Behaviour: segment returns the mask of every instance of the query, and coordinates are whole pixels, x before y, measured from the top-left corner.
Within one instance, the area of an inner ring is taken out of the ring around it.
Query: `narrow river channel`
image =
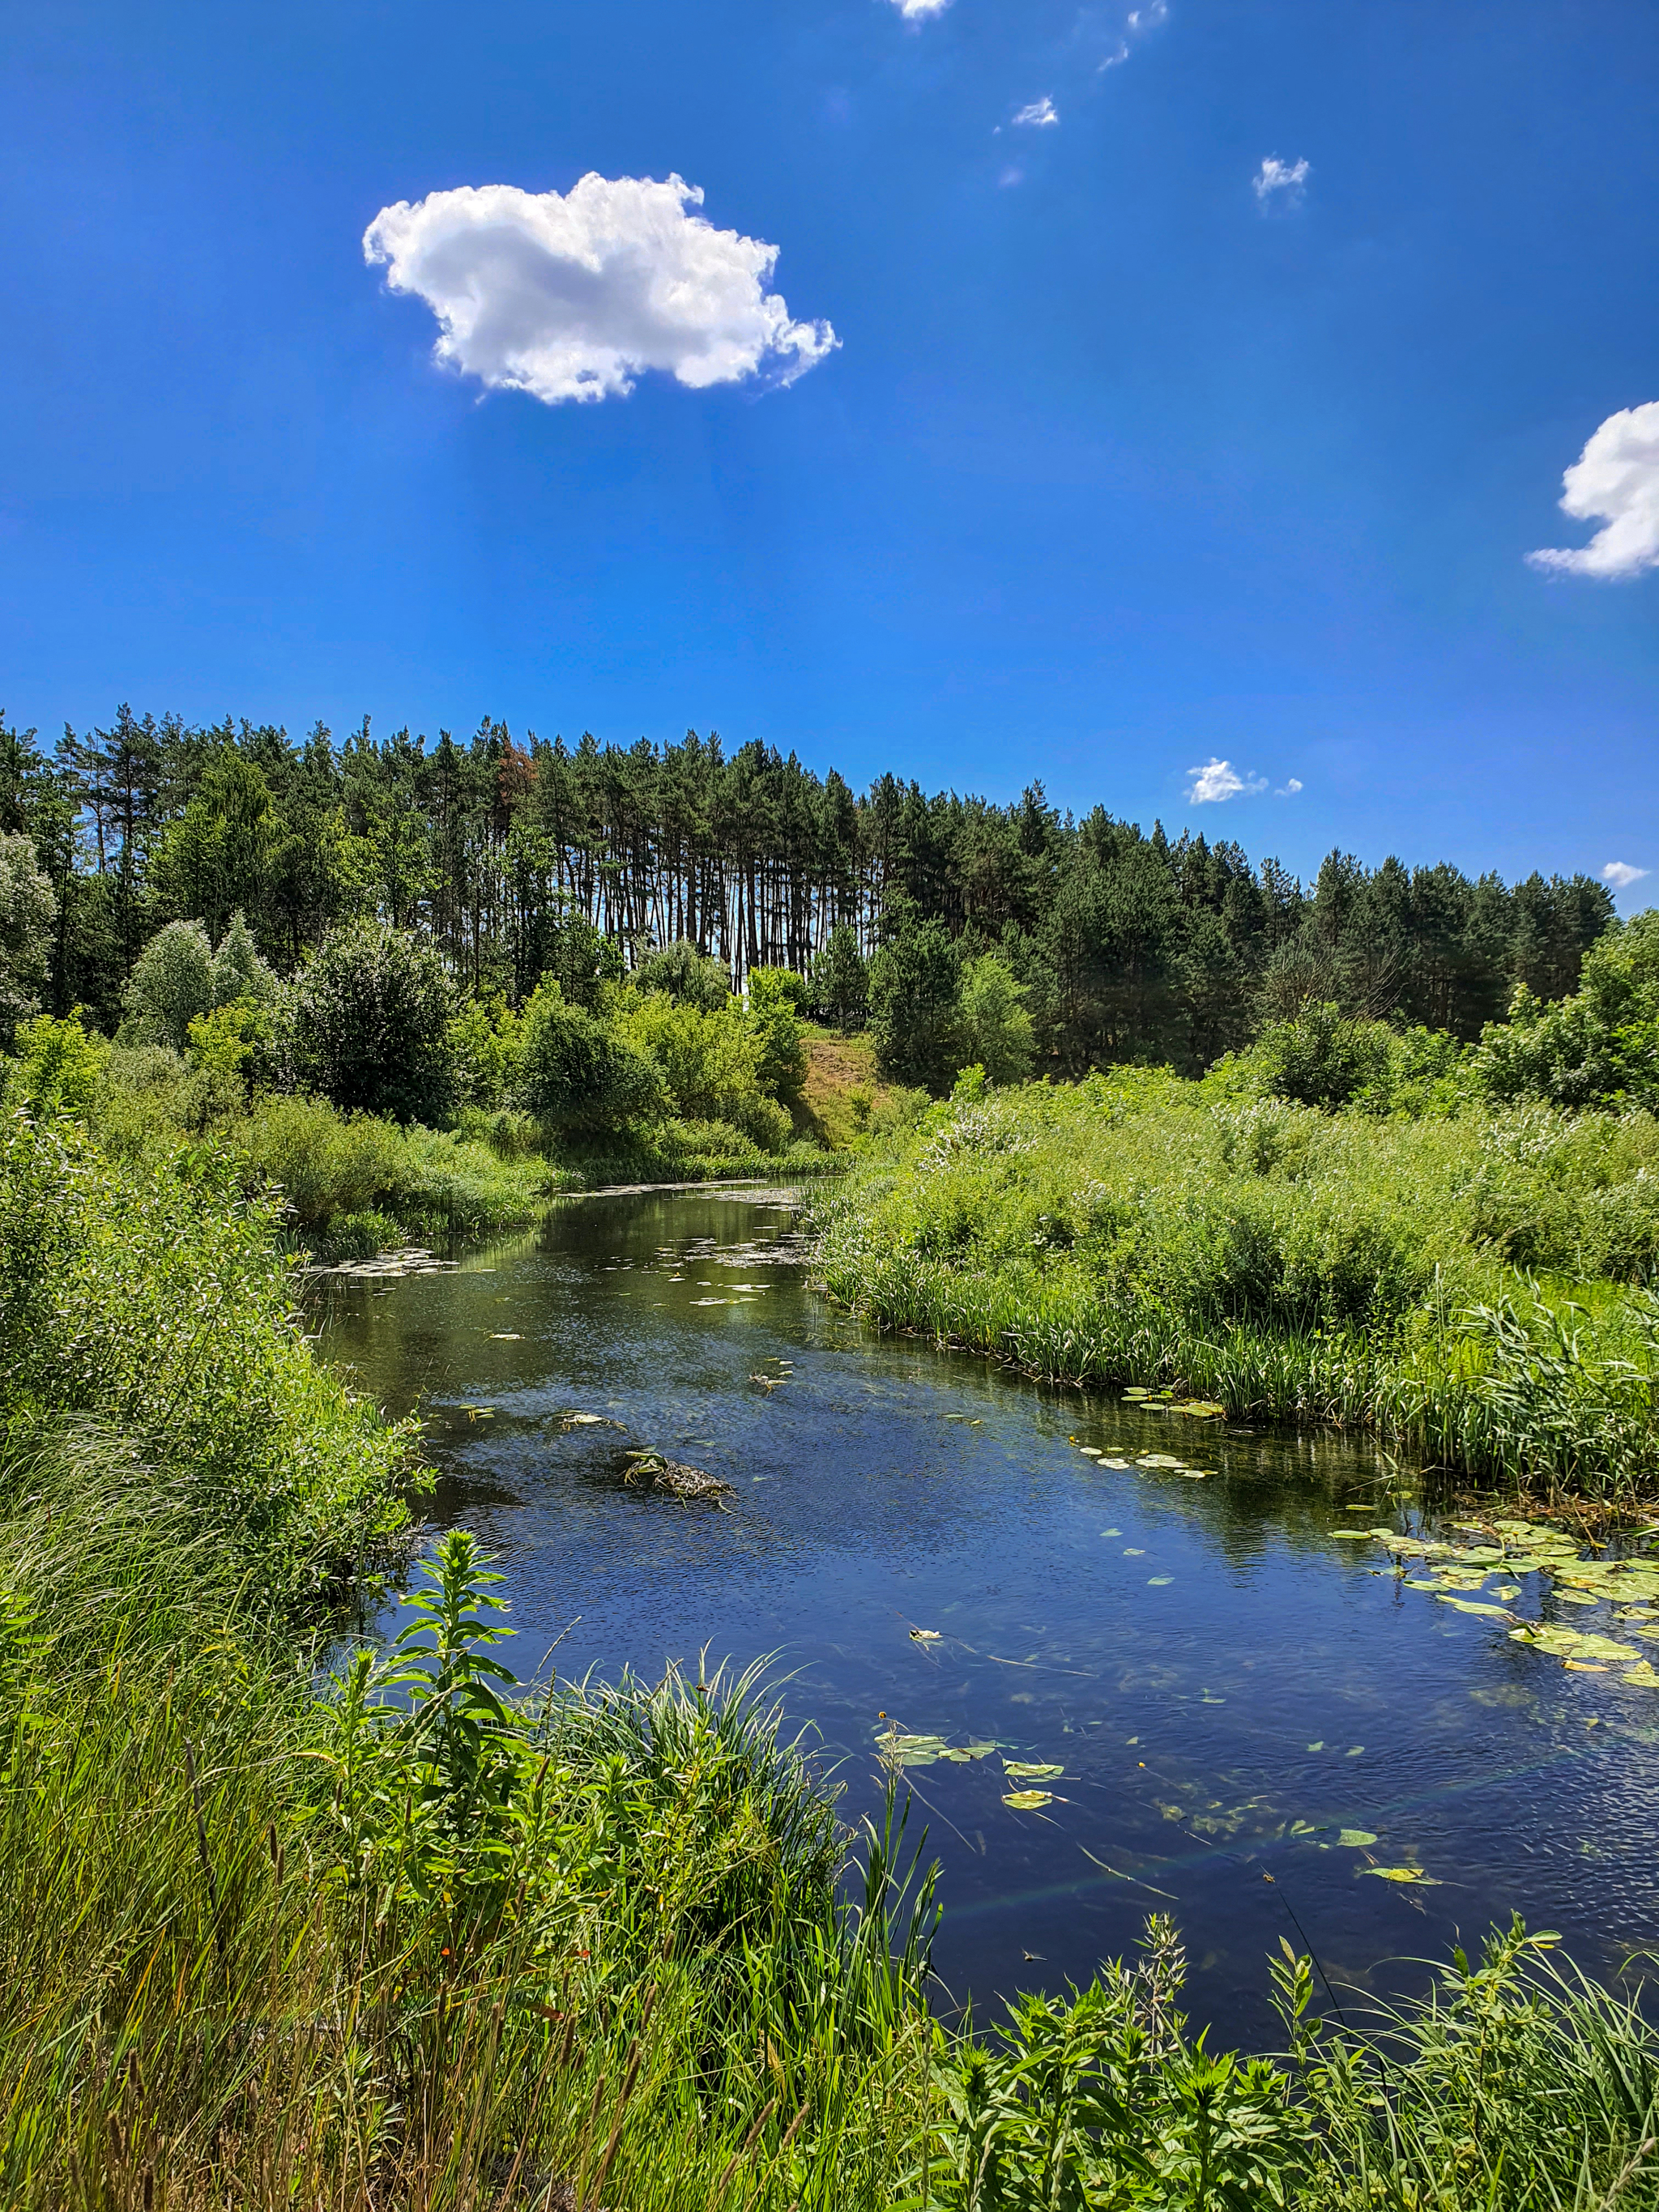
[[[877,1737],[890,1727],[977,1755],[910,1767],[945,1907],[935,1966],[957,1999],[1088,1978],[1098,1958],[1129,1948],[1149,1910],[1177,1917],[1193,1966],[1190,2010],[1229,2038],[1272,2043],[1264,1957],[1304,1932],[1329,1978],[1388,1992],[1422,1985],[1410,1964],[1519,1911],[1602,1972],[1659,1934],[1659,1692],[1626,1686],[1617,1673],[1573,1672],[1401,1580],[1382,1547],[1338,1534],[1389,1522],[1408,1498],[1385,1458],[1363,1444],[1226,1430],[1024,1383],[984,1363],[869,1331],[809,1290],[785,1194],[759,1191],[597,1196],[562,1203],[533,1235],[465,1257],[457,1273],[321,1282],[323,1348],[391,1412],[421,1408],[441,1478],[431,1518],[473,1528],[498,1556],[518,1639],[504,1654],[527,1677],[560,1638],[551,1665],[565,1676],[771,1658],[793,1718],[810,1725],[854,1816],[878,1802]],[[724,1510],[617,1487],[617,1455],[639,1445],[729,1482]],[[1181,1459],[1191,1471],[1101,1464],[1084,1447],[1115,1460]],[[1558,1618],[1534,1577],[1517,1610]],[[1024,1810],[1004,1799],[1036,1787],[1052,1802]],[[1011,1777],[1007,1762],[1060,1772]]]

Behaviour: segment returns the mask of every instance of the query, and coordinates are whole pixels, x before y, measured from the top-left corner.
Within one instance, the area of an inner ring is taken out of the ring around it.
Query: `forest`
[[[1130,1059],[1197,1073],[1309,1000],[1472,1038],[1504,1015],[1517,987],[1548,1001],[1575,990],[1583,955],[1613,919],[1610,893],[1584,875],[1521,880],[1331,853],[1310,885],[1230,841],[1142,830],[1097,805],[1080,820],[1050,805],[1038,781],[1009,807],[881,775],[861,797],[833,769],[821,776],[758,742],[727,752],[717,736],[629,746],[523,737],[487,717],[471,738],[373,735],[368,718],[340,743],[320,723],[297,743],[283,728],[230,720],[204,728],[119,707],[108,728],[66,729],[54,747],[0,720],[0,837],[23,838],[52,896],[30,998],[60,1019],[76,1007],[111,1033],[139,952],[166,923],[196,920],[217,945],[239,911],[273,969],[290,976],[335,927],[368,917],[424,939],[462,991],[520,1009],[545,975],[580,981],[609,960],[619,974],[678,941],[719,963],[738,992],[755,969],[791,969],[813,979],[816,1010],[848,1027],[863,1017],[872,957],[886,947],[905,1018],[892,1022],[894,1077],[939,1091],[953,1074],[944,1017],[973,962],[993,957],[1030,1015],[1035,1068],[1069,1075]],[[21,931],[15,859],[0,939]]]

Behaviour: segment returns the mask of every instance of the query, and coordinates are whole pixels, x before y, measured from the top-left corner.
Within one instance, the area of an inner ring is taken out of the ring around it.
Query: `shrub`
[[[682,939],[646,956],[636,967],[631,980],[641,992],[658,993],[706,1012],[717,1012],[726,1006],[732,995],[729,975],[724,963],[700,953],[696,945]]]
[[[1030,1078],[1034,1054],[1034,1026],[1025,1004],[1027,993],[1000,954],[988,953],[965,964],[963,973],[954,1053],[959,1066],[979,1065],[992,1085],[1015,1084]]]
[[[1534,1097],[1563,1107],[1659,1106],[1659,909],[1651,909],[1610,929],[1586,954],[1577,994],[1547,1006],[1523,987],[1516,993],[1508,1024],[1489,1025],[1483,1032],[1476,1062],[1479,1079],[1490,1096],[1504,1101]]]
[[[106,1092],[112,1050],[105,1038],[83,1028],[80,1009],[62,1021],[43,1014],[24,1024],[17,1036],[18,1060],[9,1076],[9,1097],[41,1115],[62,1112],[84,1117]]]
[[[386,1121],[367,1115],[343,1116],[324,1101],[297,1096],[262,1099],[235,1133],[237,1152],[254,1175],[276,1185],[292,1207],[298,1224],[306,1231],[321,1226],[336,1216],[397,1208],[410,1198],[417,1176],[401,1133]]]
[[[806,980],[792,969],[753,969],[748,978],[748,1019],[761,1045],[756,1072],[760,1088],[792,1109],[802,1103],[808,1070],[807,1040],[799,1014],[809,993]]]
[[[301,1070],[338,1108],[432,1124],[443,1119],[454,1103],[454,1060],[450,1035],[451,990],[441,961],[434,948],[414,935],[374,922],[361,922],[331,933],[298,981],[295,1006],[295,1040]]]
[[[213,951],[205,927],[198,921],[174,921],[154,935],[138,955],[123,998],[133,1042],[147,1044],[162,1044],[182,1054],[185,1049],[190,1023],[214,1006]]]
[[[729,998],[720,1012],[704,1012],[691,1005],[654,994],[638,1000],[617,1016],[618,1033],[661,1068],[674,1112],[685,1119],[726,1121],[769,1150],[778,1150],[787,1141],[791,1126],[788,1113],[766,1091],[762,1075],[769,1030],[747,1019],[739,1003]],[[792,1013],[780,1015],[781,1024],[793,1021]]]
[[[520,1016],[499,994],[489,1001],[475,998],[466,1000],[450,1024],[449,1044],[454,1064],[457,1094],[463,1107],[498,1113],[520,1089],[523,1067],[523,1025]]]
[[[549,1128],[589,1133],[613,1133],[666,1112],[670,1098],[661,1070],[652,1057],[595,1014],[567,1001],[557,983],[543,982],[526,1007],[523,1024],[522,1099],[528,1110]]]

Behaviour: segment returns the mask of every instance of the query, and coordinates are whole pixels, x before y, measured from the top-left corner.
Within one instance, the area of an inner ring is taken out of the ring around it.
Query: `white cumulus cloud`
[[[627,396],[640,372],[662,370],[693,389],[738,381],[763,372],[786,384],[819,362],[839,343],[828,321],[793,321],[781,296],[767,290],[779,248],[714,226],[697,212],[703,193],[672,173],[665,181],[586,174],[565,196],[498,185],[444,191],[382,209],[363,234],[365,260],[387,266],[387,288],[422,298],[441,325],[434,357],[490,388],[522,390],[549,404]]]
[[[1219,803],[1240,795],[1254,795],[1267,788],[1267,778],[1240,774],[1230,762],[1212,757],[1206,765],[1190,767],[1187,773],[1193,780],[1186,795],[1189,804]]]
[[[1291,796],[1300,793],[1304,787],[1302,781],[1295,777],[1289,777],[1283,787],[1275,791],[1274,796]]]
[[[1013,115],[1012,121],[1015,125],[1045,127],[1058,125],[1060,118],[1050,96],[1045,95],[1021,108]]]
[[[894,3],[907,21],[919,21],[941,14],[951,3],[951,0],[894,0]]]
[[[1301,199],[1310,172],[1310,164],[1305,157],[1289,163],[1275,156],[1265,157],[1252,180],[1252,188],[1260,204],[1265,208],[1278,199],[1288,203]]]
[[[1539,569],[1613,580],[1626,580],[1659,564],[1659,401],[1653,401],[1611,414],[1589,437],[1578,460],[1565,471],[1561,510],[1577,520],[1603,522],[1588,544],[1579,549],[1540,549],[1527,555],[1528,562]]]
[[[1622,890],[1644,878],[1649,873],[1648,870],[1623,861],[1611,860],[1604,866],[1601,871],[1602,878],[1616,889]]]

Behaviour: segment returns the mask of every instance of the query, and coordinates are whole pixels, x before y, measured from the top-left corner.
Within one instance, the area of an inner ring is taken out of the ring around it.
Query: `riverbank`
[[[1551,1498],[1569,1492],[1623,1510],[1644,1510],[1654,1493],[1659,1302],[1647,1285],[1659,1249],[1659,1123],[1645,1113],[1570,1115],[1541,1105],[1417,1118],[1327,1112],[1246,1092],[1223,1075],[1190,1083],[1158,1071],[1120,1070],[1069,1086],[991,1091],[970,1081],[812,1204],[821,1279],[830,1295],[871,1320],[991,1355],[1035,1376],[1099,1388],[1162,1392],[1251,1421],[1320,1422],[1365,1429],[1426,1462]]]

